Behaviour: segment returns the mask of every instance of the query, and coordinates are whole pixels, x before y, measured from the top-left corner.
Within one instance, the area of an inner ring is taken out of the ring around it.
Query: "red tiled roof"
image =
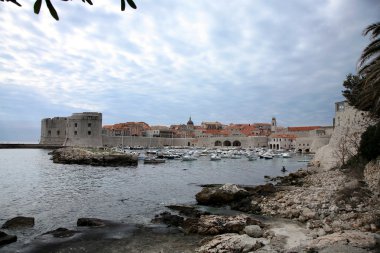
[[[296,139],[296,135],[286,134],[273,134],[269,137],[276,138],[285,138],[292,139]]]
[[[288,127],[288,131],[309,131],[321,128],[320,126],[305,126],[301,127]]]

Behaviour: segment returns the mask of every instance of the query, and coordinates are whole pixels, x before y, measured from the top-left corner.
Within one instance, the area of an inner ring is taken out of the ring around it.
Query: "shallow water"
[[[290,159],[276,158],[272,160],[259,159],[255,161],[249,161],[245,158],[239,159],[224,159],[220,161],[210,161],[208,157],[200,157],[197,161],[185,162],[178,160],[168,160],[165,164],[147,165],[141,163],[136,167],[96,167],[80,165],[70,165],[54,164],[51,160],[47,150],[33,149],[1,149],[0,154],[0,224],[15,216],[33,216],[37,220],[34,228],[11,233],[19,236],[21,242],[26,242],[36,235],[61,227],[75,227],[77,218],[84,217],[94,217],[128,223],[149,223],[155,214],[165,210],[165,205],[174,204],[188,204],[195,203],[195,194],[202,189],[197,185],[216,183],[220,184],[227,183],[250,185],[257,185],[265,182],[264,175],[275,176],[284,174],[280,170],[284,165],[290,173],[306,165],[298,162],[299,156]]]

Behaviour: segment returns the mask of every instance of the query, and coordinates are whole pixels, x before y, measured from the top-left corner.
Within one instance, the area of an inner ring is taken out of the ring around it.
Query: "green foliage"
[[[355,106],[357,108],[361,110],[365,110],[370,112],[372,116],[376,118],[380,118],[380,22],[368,26],[364,31],[362,35],[370,35],[371,42],[363,51],[360,58],[358,66],[358,74],[364,77],[365,81],[361,85],[360,96]]]
[[[47,8],[54,19],[59,20],[59,16],[52,3],[51,0],[45,0]],[[36,0],[34,6],[34,12],[35,14],[39,14],[40,10],[41,10],[42,0]],[[134,2],[133,0],[126,0],[128,4],[131,8],[136,9],[137,7]],[[10,2],[17,5],[21,7],[21,4],[16,0],[0,0],[0,1],[5,2]],[[124,11],[126,7],[125,0],[121,0],[121,10]],[[82,2],[87,3],[91,5],[93,5],[92,1],[90,0],[82,0]],[[70,1],[68,0],[60,0],[63,1]]]
[[[356,75],[352,75],[351,73],[347,75],[346,79],[343,83],[344,88],[346,89],[342,91],[343,96],[347,99],[348,103],[352,106],[357,107],[359,103],[360,99],[360,94],[363,88],[363,84],[364,80],[361,76]]]
[[[380,157],[380,123],[375,124],[377,125],[369,126],[366,130],[363,134],[362,134],[360,143],[359,152],[360,156],[361,156],[369,161],[376,159],[379,155]]]

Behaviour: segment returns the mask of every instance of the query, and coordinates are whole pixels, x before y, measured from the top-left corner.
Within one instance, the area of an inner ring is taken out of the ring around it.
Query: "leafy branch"
[[[52,3],[51,0],[44,0],[49,11],[53,18],[57,20],[58,21],[59,20],[59,16]],[[134,2],[133,0],[121,0],[121,11],[125,11],[126,7],[126,1],[130,7],[134,9],[138,8],[137,7]],[[42,0],[36,0],[34,4],[34,12],[35,14],[39,14],[42,4]],[[23,6],[16,0],[0,0],[2,2],[10,2],[20,7]],[[93,4],[91,0],[81,0],[82,2],[87,3],[90,5],[94,5]],[[60,0],[63,1],[73,1],[71,0]]]

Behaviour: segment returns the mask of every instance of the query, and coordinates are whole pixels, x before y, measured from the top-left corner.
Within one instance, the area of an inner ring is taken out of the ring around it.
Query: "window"
[[[77,135],[77,131],[74,131],[74,135]]]
[[[51,130],[48,130],[48,136],[51,136]]]
[[[57,131],[57,136],[59,136],[60,135],[60,131],[58,129]]]
[[[88,123],[88,127],[91,127],[91,123]]]
[[[74,123],[74,127],[77,127],[78,125],[78,123]]]
[[[88,135],[91,135],[91,131],[88,131]]]

